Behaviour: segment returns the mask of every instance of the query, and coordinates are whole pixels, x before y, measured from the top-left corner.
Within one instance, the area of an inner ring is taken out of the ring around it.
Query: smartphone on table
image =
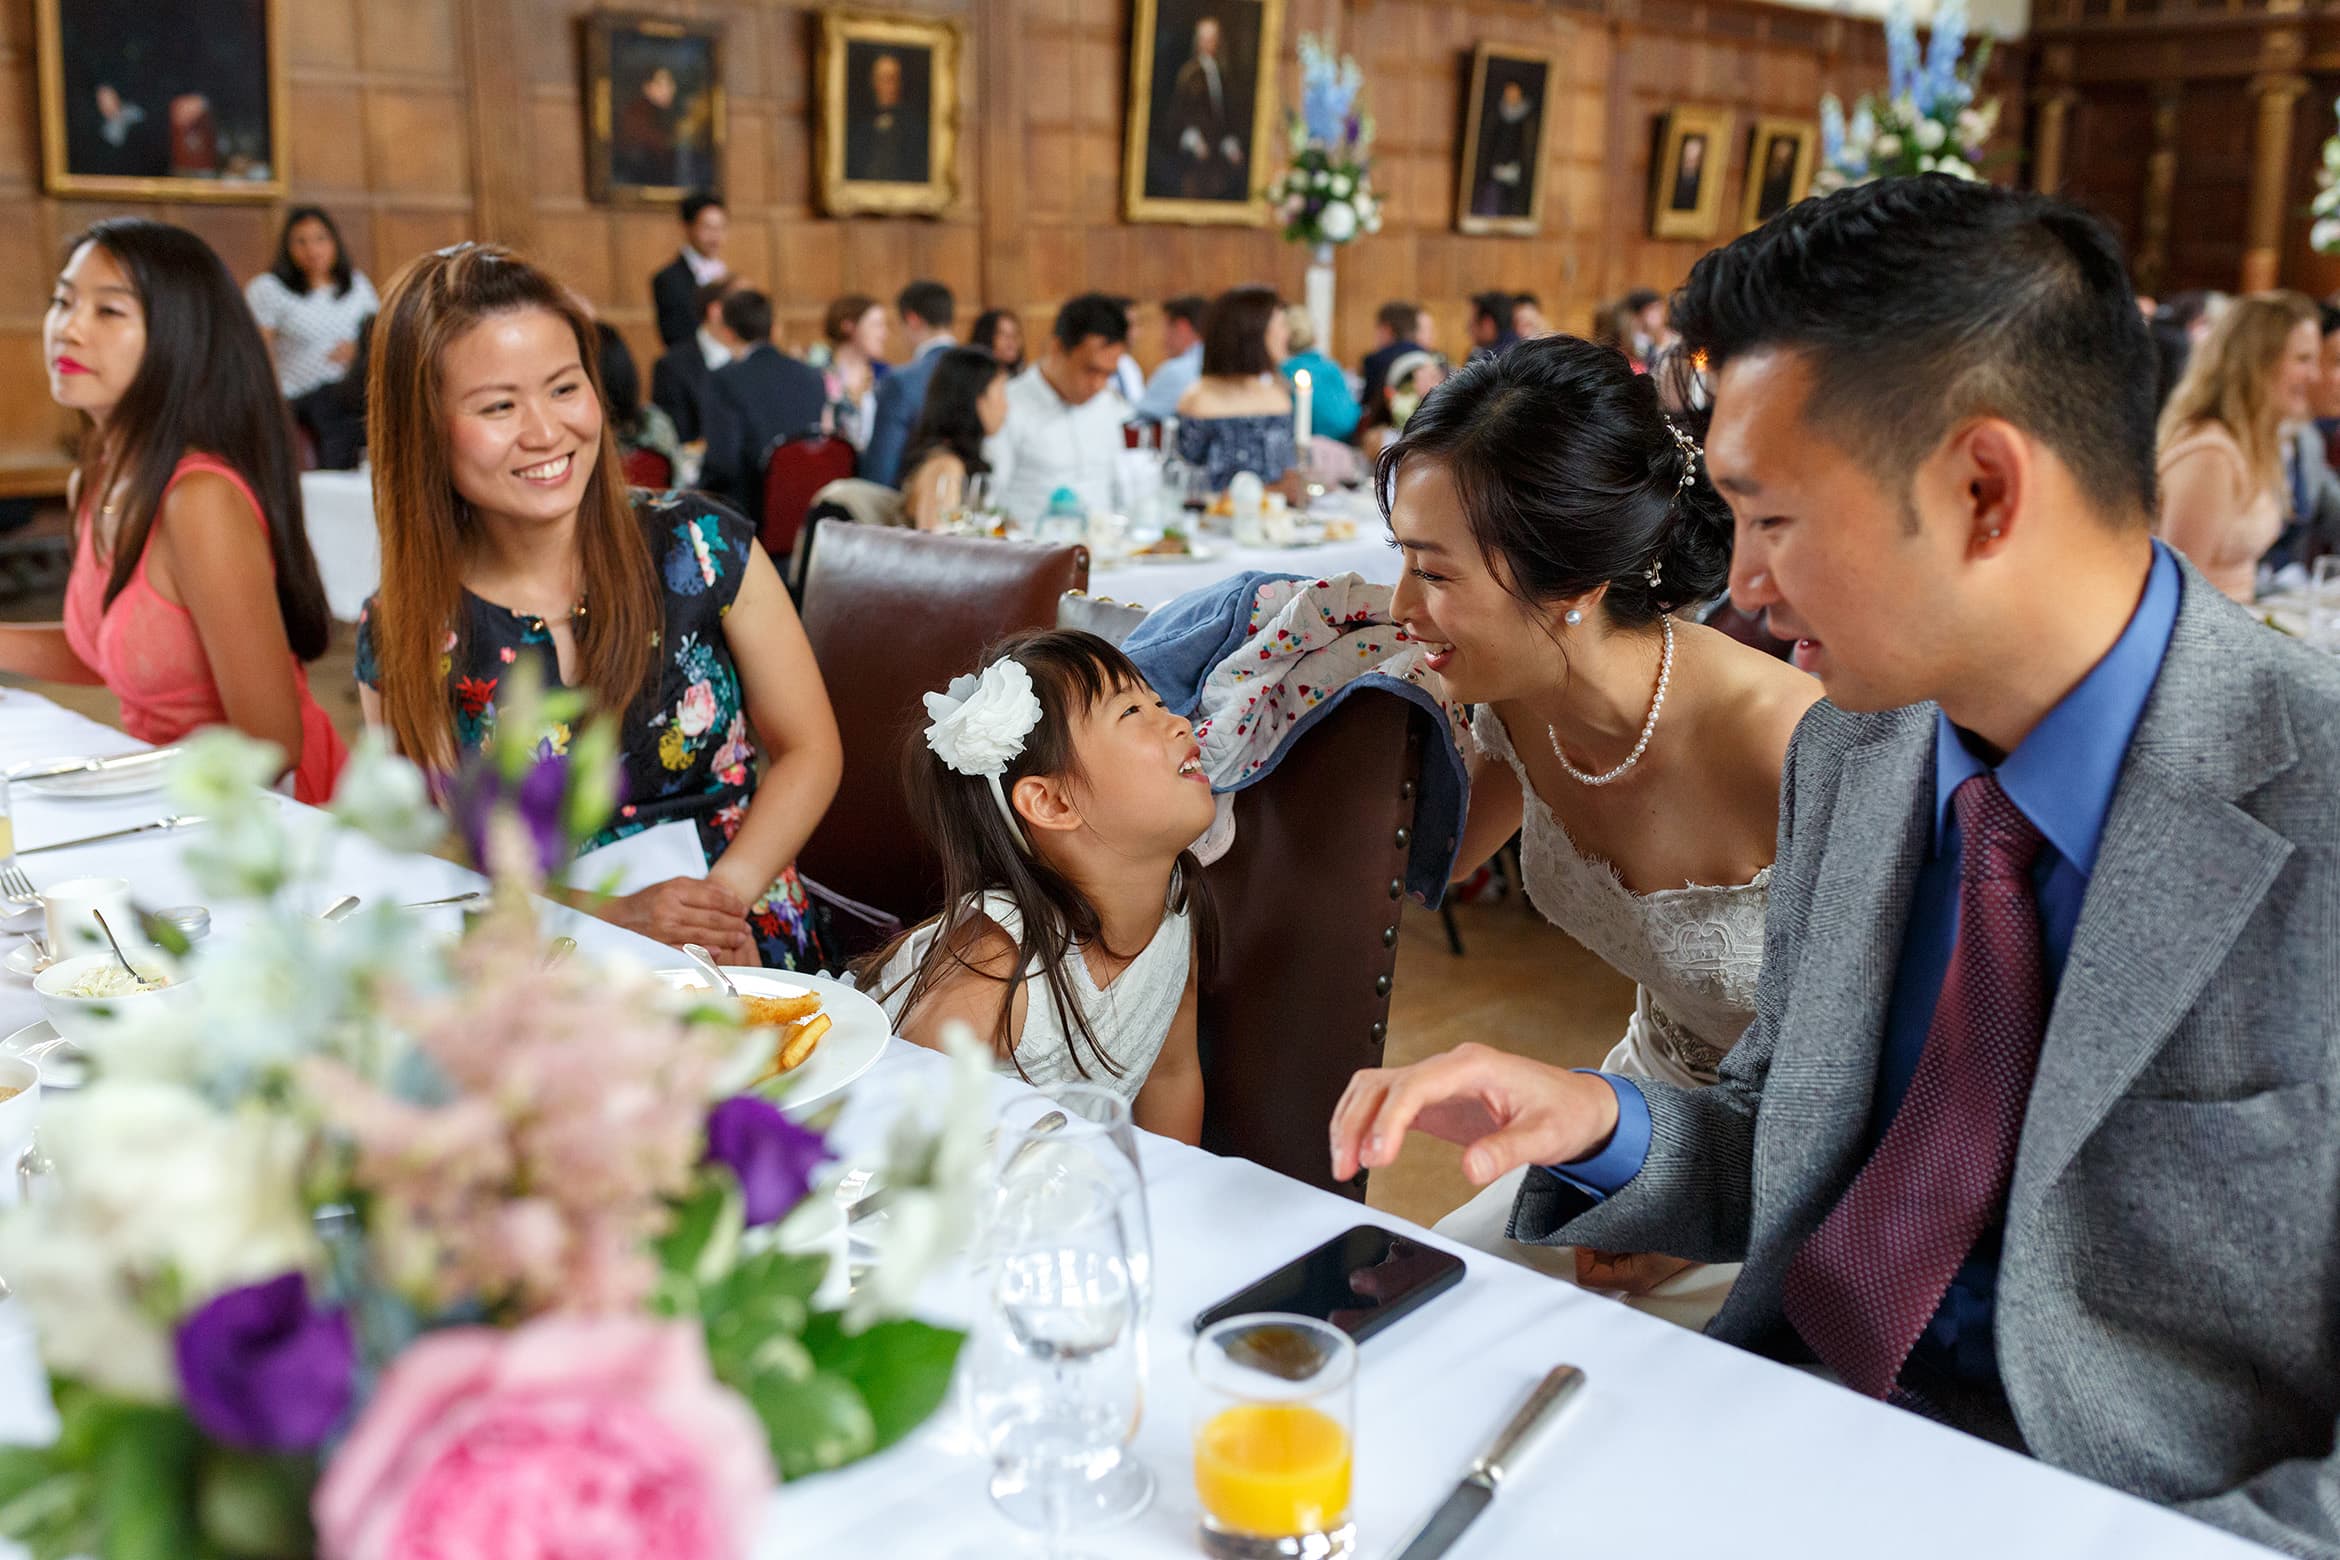
[[[1199,1314],[1192,1324],[1197,1332],[1229,1317],[1269,1312],[1297,1314],[1325,1321],[1361,1343],[1461,1281],[1467,1268],[1461,1257],[1379,1226],[1359,1224]]]

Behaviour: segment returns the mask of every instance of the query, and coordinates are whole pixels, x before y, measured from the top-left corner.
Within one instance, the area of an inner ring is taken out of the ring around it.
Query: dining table
[[[1152,1505],[1120,1527],[1075,1535],[1074,1550],[1115,1560],[1167,1560],[1199,1553],[1190,1439],[1199,1395],[1189,1369],[1192,1317],[1354,1224],[1375,1223],[1464,1257],[1463,1281],[1359,1347],[1354,1510],[1358,1556],[1383,1560],[1443,1497],[1530,1390],[1557,1363],[1578,1366],[1587,1382],[1559,1424],[1452,1549],[1453,1557],[1678,1555],[1850,1560],[2035,1556],[2066,1560],[2242,1556],[2268,1552],[2189,1518],[1642,1314],[1612,1300],[1447,1241],[1431,1230],[1235,1158],[1142,1133],[1139,1154],[1153,1237],[1153,1296],[1142,1324],[1143,1414],[1131,1450],[1159,1479]],[[771,1497],[753,1553],[763,1556],[938,1560],[1016,1555],[1025,1539],[988,1501],[989,1465],[946,1407],[924,1429],[855,1466],[784,1485]],[[887,1128],[910,1102],[940,1094],[947,1063],[898,1039],[850,1091],[830,1134],[837,1170],[881,1164]],[[145,835],[20,857],[36,886],[73,876],[122,875],[150,908],[195,902],[181,856],[193,831]],[[325,857],[318,892],[422,901],[482,885],[465,867],[346,837]],[[0,690],[0,767],[137,749],[135,741],[21,689]],[[168,815],[167,793],[72,801],[16,787],[14,810],[19,850]],[[0,1439],[38,1438],[54,1426],[28,1320],[11,1299],[0,1303]],[[576,936],[582,958],[678,964],[674,952],[574,910],[545,906],[547,932]],[[963,1257],[935,1274],[917,1300],[922,1315],[953,1326],[982,1314],[985,1296]],[[0,1034],[12,1034],[39,1014],[27,981],[0,973]],[[214,906],[213,940],[236,936],[239,913]],[[1026,1086],[1003,1075],[993,1085],[1003,1103]],[[313,810],[282,800],[308,826],[324,825]],[[1293,1121],[1294,1133],[1323,1135],[1324,1122]]]

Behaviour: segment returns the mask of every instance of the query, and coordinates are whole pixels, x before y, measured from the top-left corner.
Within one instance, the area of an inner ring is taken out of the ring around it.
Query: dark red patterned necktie
[[[1892,1397],[1904,1364],[1980,1234],[2002,1214],[2048,1013],[2046,969],[2031,871],[2043,840],[1990,773],[1963,781],[1952,797],[1963,842],[1958,931],[1921,1056],[1904,1099],[1873,1155],[1787,1268],[1783,1297],[1785,1315],[1819,1359],[1855,1390],[1874,1398]]]

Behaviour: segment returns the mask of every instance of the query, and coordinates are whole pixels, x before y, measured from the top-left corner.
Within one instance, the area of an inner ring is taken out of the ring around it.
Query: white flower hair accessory
[[[1021,845],[1023,834],[1002,789],[1000,777],[1021,752],[1044,714],[1028,670],[1012,657],[1002,657],[978,674],[956,677],[945,692],[922,695],[930,719],[924,735],[927,745],[948,768],[963,775],[983,778]]]

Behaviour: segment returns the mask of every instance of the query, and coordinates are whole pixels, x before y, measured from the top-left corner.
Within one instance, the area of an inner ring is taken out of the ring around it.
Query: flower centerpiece
[[[1329,263],[1331,249],[1381,229],[1381,206],[1372,189],[1369,156],[1374,130],[1373,119],[1358,108],[1363,75],[1352,57],[1335,58],[1316,36],[1302,33],[1298,45],[1302,66],[1302,106],[1287,119],[1289,165],[1269,187],[1268,197],[1287,240],[1312,246],[1320,263]]]
[[[1986,36],[1971,59],[1963,58],[1967,34],[1966,0],[1939,0],[1931,38],[1922,56],[1909,0],[1894,0],[1885,22],[1889,78],[1886,92],[1860,98],[1849,119],[1840,100],[1830,93],[1821,99],[1822,165],[1814,179],[1814,193],[1824,193],[1883,177],[1939,173],[1966,180],[1979,180],[1987,142],[1995,129],[2000,109],[1996,99],[1975,103],[1975,86],[1988,64],[1993,43]]]
[[[789,1238],[796,1211],[817,1212],[824,1123],[796,1121],[750,1083],[768,1046],[723,1005],[620,964],[548,957],[531,892],[617,805],[608,736],[511,744],[582,713],[525,689],[506,697],[498,741],[452,788],[496,892],[466,936],[450,943],[386,904],[329,925],[298,906],[352,837],[413,851],[441,831],[421,774],[368,737],[355,752],[328,817],[290,810],[264,788],[281,755],[224,730],[195,739],[173,779],[179,801],[213,820],[187,857],[211,902],[236,909],[177,1003],[122,1015],[91,1043],[89,1083],[49,1100],[41,1130],[54,1178],[0,1218],[0,1267],[31,1314],[60,1422],[51,1445],[0,1449],[0,1529],[41,1560],[207,1556],[495,1556],[524,1533],[539,1551],[709,1560],[746,1554],[775,1482],[833,1468],[899,1440],[944,1398],[961,1338],[903,1315],[942,1231],[964,1227],[983,1154],[989,1067],[971,1042],[956,1059],[938,1129],[922,1111],[897,1122],[886,1170],[903,1230],[841,1310],[821,1302],[827,1258]]]

